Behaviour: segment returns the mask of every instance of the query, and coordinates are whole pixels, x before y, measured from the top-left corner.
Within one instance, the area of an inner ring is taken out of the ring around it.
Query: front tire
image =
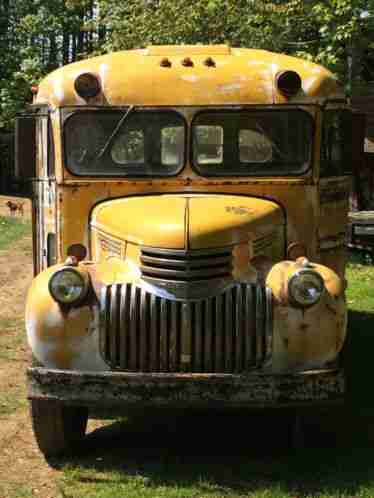
[[[88,412],[87,408],[64,405],[55,401],[35,400],[30,400],[30,412],[34,434],[39,447],[42,453],[47,457],[56,456],[67,452],[71,452],[77,449],[85,434],[88,417]]]

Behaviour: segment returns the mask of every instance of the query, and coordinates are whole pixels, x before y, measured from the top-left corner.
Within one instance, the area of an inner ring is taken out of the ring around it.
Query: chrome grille
[[[232,268],[232,252],[231,248],[226,248],[210,250],[182,251],[184,250],[166,250],[144,247],[142,247],[140,256],[142,277],[148,279],[168,280],[189,282],[221,278],[230,276]]]
[[[115,284],[103,288],[100,304],[100,350],[105,361],[114,369],[149,372],[241,372],[261,367],[271,354],[272,327],[271,308],[271,291],[261,286],[244,283],[235,283],[218,296],[192,301],[177,301],[158,296],[135,284]]]

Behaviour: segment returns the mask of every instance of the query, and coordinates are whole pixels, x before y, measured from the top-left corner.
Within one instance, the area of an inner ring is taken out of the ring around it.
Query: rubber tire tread
[[[88,409],[83,407],[67,406],[55,401],[37,400],[30,400],[30,413],[34,434],[38,445],[42,453],[47,457],[57,456],[69,452],[73,452],[77,449],[85,434],[88,420]]]

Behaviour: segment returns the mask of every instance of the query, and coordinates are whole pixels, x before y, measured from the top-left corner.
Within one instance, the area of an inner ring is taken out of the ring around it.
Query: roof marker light
[[[276,84],[278,89],[284,96],[289,97],[295,96],[298,93],[302,86],[302,82],[301,78],[297,72],[291,70],[282,71],[276,74]]]
[[[204,65],[208,67],[215,67],[216,65],[216,64],[212,57],[207,57],[203,62]]]
[[[161,58],[160,65],[162,67],[171,67],[172,65],[171,61],[167,58],[166,57],[162,59]]]
[[[182,65],[186,67],[192,67],[194,65],[193,62],[190,57],[185,57],[181,62]]]
[[[94,74],[90,73],[81,73],[76,79],[74,84],[75,90],[79,96],[85,99],[92,98],[96,96],[100,93],[101,89],[100,81]]]

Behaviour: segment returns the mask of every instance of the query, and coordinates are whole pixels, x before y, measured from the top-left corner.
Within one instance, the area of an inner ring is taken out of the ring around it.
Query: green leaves
[[[123,2],[116,0],[6,0],[0,0],[0,47],[2,55],[2,64],[0,68],[0,127],[11,127],[13,114],[24,101],[29,92],[28,88],[55,67],[95,54],[118,50],[142,47],[153,44],[203,43],[207,44],[226,43],[235,46],[259,48],[292,54],[326,65],[343,81],[349,76],[347,58],[353,53],[354,63],[351,77],[355,79],[360,78],[361,61],[364,55],[374,51],[374,0],[292,0],[288,1],[248,0],[127,0]],[[370,64],[365,65],[366,76],[374,78],[374,65],[370,70]]]

